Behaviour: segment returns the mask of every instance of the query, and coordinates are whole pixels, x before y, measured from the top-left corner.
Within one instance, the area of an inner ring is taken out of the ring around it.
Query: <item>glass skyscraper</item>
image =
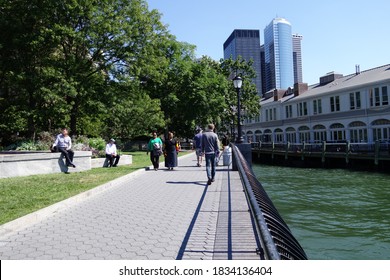
[[[294,82],[293,42],[291,25],[285,18],[274,18],[264,31],[264,38],[265,70],[265,90],[268,91],[276,88],[279,89],[286,89],[289,87],[293,87]]]
[[[258,92],[258,93],[262,93],[261,67],[260,50],[260,30],[240,29],[235,29],[225,42],[223,45],[224,53],[224,59],[230,59],[228,58],[237,59],[239,55],[248,62],[251,58],[253,61],[253,66],[256,72],[257,77],[254,79]]]

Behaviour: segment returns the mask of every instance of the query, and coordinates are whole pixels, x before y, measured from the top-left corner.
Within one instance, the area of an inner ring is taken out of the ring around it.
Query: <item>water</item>
[[[253,169],[258,178],[295,237],[303,247],[309,259],[356,260],[383,260],[390,259],[390,175],[386,174],[353,171],[337,169],[307,169],[259,165],[254,164]]]

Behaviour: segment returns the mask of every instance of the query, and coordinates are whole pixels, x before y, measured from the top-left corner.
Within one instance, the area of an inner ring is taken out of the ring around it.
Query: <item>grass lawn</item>
[[[25,215],[63,200],[122,176],[126,175],[141,168],[152,165],[146,152],[131,152],[133,162],[133,165],[121,166],[120,164],[115,168],[96,168],[86,171],[67,174],[62,173],[42,175],[38,175],[0,179],[0,225]],[[186,152],[181,152],[179,156],[187,154]]]

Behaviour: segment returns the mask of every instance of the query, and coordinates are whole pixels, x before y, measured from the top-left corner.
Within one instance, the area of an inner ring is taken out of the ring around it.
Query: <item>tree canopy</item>
[[[2,116],[0,120],[0,144],[8,143],[16,133],[32,139],[41,131],[52,131],[61,127],[69,127],[72,134],[130,139],[148,133],[153,129],[161,130],[166,129],[174,131],[178,136],[191,136],[196,125],[205,126],[209,121],[221,126],[233,115],[234,91],[230,80],[232,71],[239,71],[244,77],[243,106],[248,114],[252,115],[259,110],[259,101],[251,79],[254,73],[250,62],[229,60],[215,61],[208,57],[195,58],[195,46],[175,39],[162,22],[158,10],[149,10],[146,0],[140,0],[0,0],[0,108]]]

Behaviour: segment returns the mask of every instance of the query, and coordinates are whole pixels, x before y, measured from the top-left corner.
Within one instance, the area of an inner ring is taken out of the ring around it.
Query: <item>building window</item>
[[[388,99],[388,95],[387,86],[383,86],[385,87],[382,87],[382,105],[387,105],[389,104]]]
[[[326,130],[325,126],[321,125],[317,125],[313,127],[314,135],[314,142],[322,142],[326,141]]]
[[[339,96],[335,96],[330,98],[330,102],[331,112],[340,111],[340,103]]]
[[[354,121],[356,122],[353,122],[349,125],[350,129],[350,142],[352,143],[356,143],[367,142],[368,140],[366,124],[364,122],[358,121]]]
[[[373,140],[376,141],[389,141],[390,139],[390,121],[386,119],[379,119],[381,120],[377,120],[372,123],[373,131]]]
[[[308,113],[307,106],[307,102],[302,102],[297,104],[297,115],[300,116],[306,116]]]
[[[322,112],[322,106],[321,99],[316,99],[318,100],[313,100],[313,113],[314,115],[319,114],[323,113]]]
[[[340,124],[341,123],[337,123],[330,126],[331,134],[331,141],[339,142],[340,141],[345,141],[345,130],[344,125]]]
[[[294,143],[296,143],[296,132],[294,128],[290,127],[286,129],[286,134],[287,142]]]
[[[306,142],[306,143],[310,142],[310,131],[309,127],[305,126],[302,126],[298,128],[299,134],[299,139],[301,143]]]
[[[275,129],[274,133],[275,139],[275,143],[283,143],[283,130],[278,128],[279,129]]]
[[[384,86],[380,88],[378,87],[369,89],[370,106],[373,107],[384,106],[389,104],[388,91],[387,86]]]
[[[285,108],[286,118],[292,118],[292,105],[287,105]]]
[[[350,110],[362,109],[361,108],[361,103],[360,92],[353,92],[355,93],[350,93]]]

